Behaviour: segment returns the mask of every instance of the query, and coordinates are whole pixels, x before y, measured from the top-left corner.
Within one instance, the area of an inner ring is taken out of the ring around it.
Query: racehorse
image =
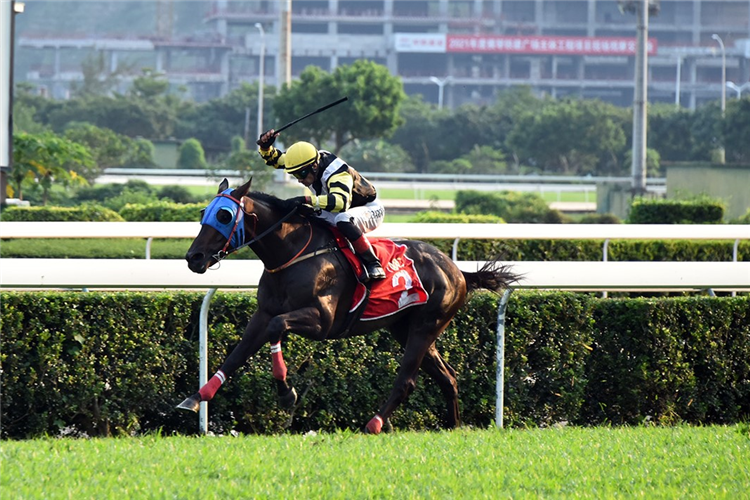
[[[476,272],[462,272],[449,257],[428,243],[412,240],[382,240],[394,253],[382,261],[388,272],[387,279],[369,283],[362,295],[356,292],[365,288],[355,271],[356,263],[347,259],[345,249],[337,244],[339,240],[329,226],[318,223],[314,215],[291,202],[264,193],[250,192],[252,180],[232,191],[224,178],[217,195],[203,212],[200,231],[185,255],[189,269],[196,273],[203,273],[232,252],[248,245],[265,266],[257,292],[257,309],[248,322],[240,342],[227,357],[220,369],[199,391],[178,405],[180,409],[198,411],[200,402],[210,400],[225,380],[266,344],[270,344],[274,376],[281,404],[293,406],[297,399],[296,391],[286,383],[286,368],[281,351],[281,340],[291,333],[319,341],[362,335],[383,328],[387,329],[404,350],[402,361],[390,396],[364,428],[367,433],[379,434],[383,424],[415,388],[420,368],[435,380],[447,402],[447,427],[460,425],[456,372],[441,356],[434,343],[466,301],[468,293],[480,288],[499,291],[519,279],[511,270],[493,260]],[[386,296],[386,308],[367,317],[357,302],[367,302],[367,294]],[[381,258],[380,245],[375,244]]]

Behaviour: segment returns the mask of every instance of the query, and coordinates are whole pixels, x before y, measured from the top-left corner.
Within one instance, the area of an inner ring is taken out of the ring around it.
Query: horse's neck
[[[326,238],[324,230],[307,221],[300,222],[285,222],[250,246],[267,269],[274,269],[287,264],[296,257],[314,250],[320,245],[320,241]],[[262,232],[259,228],[258,235]]]

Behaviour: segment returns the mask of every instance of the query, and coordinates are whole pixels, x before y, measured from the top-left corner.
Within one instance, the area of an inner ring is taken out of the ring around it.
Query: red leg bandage
[[[379,415],[375,415],[368,423],[366,427],[369,433],[374,434],[378,434],[382,431],[383,419]]]
[[[208,401],[212,399],[218,390],[221,385],[225,382],[226,378],[224,373],[220,370],[198,391],[201,397],[201,401]]]
[[[286,379],[287,372],[287,368],[285,363],[283,357],[281,350],[281,342],[279,342],[270,346],[272,362],[272,373],[274,378],[282,381]]]

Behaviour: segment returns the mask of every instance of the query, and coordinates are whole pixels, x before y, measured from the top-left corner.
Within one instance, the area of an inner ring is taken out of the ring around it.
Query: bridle
[[[202,220],[201,224],[209,225],[225,236],[227,240],[223,248],[212,256],[218,264],[229,255],[260,240],[272,232],[292,216],[299,211],[297,206],[261,233],[255,234],[259,217],[253,212],[247,212],[242,199],[238,200],[226,191],[218,194],[212,204],[219,198],[226,198],[232,201],[236,206],[233,227],[227,235],[226,230],[213,224],[209,213],[203,218],[208,220]],[[302,255],[312,242],[313,230],[310,220],[304,219],[309,229],[309,236],[307,241],[300,251],[284,264],[274,269],[265,269],[270,273],[278,272],[300,261],[319,255],[338,250],[334,245],[318,249],[308,254]],[[244,220],[245,214],[253,219],[252,239],[246,242],[244,241],[244,226],[239,226]],[[238,244],[231,246],[236,237]]]

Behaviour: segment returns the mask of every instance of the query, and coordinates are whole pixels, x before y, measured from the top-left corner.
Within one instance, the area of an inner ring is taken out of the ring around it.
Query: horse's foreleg
[[[250,319],[240,342],[232,351],[220,368],[197,392],[180,403],[176,408],[197,412],[201,401],[210,401],[224,382],[241,366],[246,363],[250,356],[256,353],[267,340],[265,327],[268,321],[266,316],[257,312]]]
[[[276,316],[269,322],[266,332],[270,345],[272,364],[272,373],[277,385],[277,392],[282,406],[288,408],[294,405],[297,400],[297,394],[293,387],[289,386],[286,381],[287,371],[281,348],[281,338],[288,333],[293,333],[320,341],[323,337],[323,329],[321,325],[321,315],[317,308],[310,307],[293,311],[288,313]]]

